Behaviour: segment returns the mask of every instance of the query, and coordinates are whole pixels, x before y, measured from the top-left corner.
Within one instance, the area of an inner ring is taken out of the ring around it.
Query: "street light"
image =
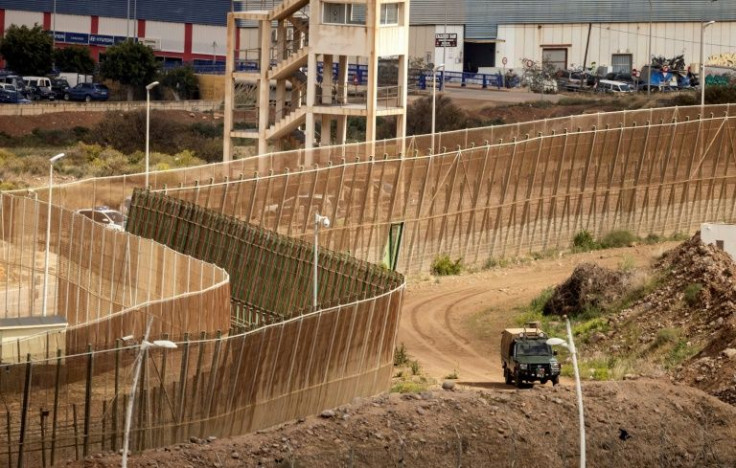
[[[652,51],[652,0],[649,0],[649,27],[648,50],[648,58],[647,86],[647,96],[649,97],[651,93],[651,85]]]
[[[580,467],[585,468],[586,464],[586,440],[585,431],[584,414],[581,385],[577,360],[577,354],[573,339],[569,318],[565,315],[566,326],[568,341],[558,338],[550,338],[545,342],[551,346],[562,346],[566,348],[570,351],[572,357],[575,379],[577,397],[577,401],[579,417],[580,447]]]
[[[49,257],[50,243],[51,221],[52,190],[53,184],[53,164],[64,157],[65,157],[65,153],[60,153],[49,159],[49,189],[47,213],[47,222],[46,231],[45,250],[44,273],[42,304],[42,316],[47,317],[47,300],[49,276]]]
[[[706,78],[704,56],[704,35],[705,29],[714,24],[715,24],[715,21],[709,21],[701,24],[700,51],[700,58],[701,68],[700,72],[701,84],[701,106],[704,106],[705,102],[705,96]]]
[[[312,303],[314,312],[317,310],[318,290],[318,250],[319,246],[318,242],[319,230],[320,226],[328,229],[330,225],[330,220],[327,216],[323,216],[318,213],[315,213],[314,224],[314,248],[313,271],[313,299]]]
[[[433,80],[432,103],[431,134],[432,152],[434,153],[435,132],[436,118],[436,75],[437,71],[441,69],[444,71],[445,67],[445,63],[437,66],[432,69],[433,73]]]
[[[159,81],[155,81],[146,85],[146,130],[145,153],[145,188],[148,189],[149,185],[149,163],[150,127],[150,91],[155,87],[159,85]]]
[[[130,431],[136,391],[139,377],[144,357],[145,351],[152,348],[176,349],[177,345],[173,342],[168,340],[155,340],[149,343],[148,339],[153,318],[154,317],[150,317],[147,326],[144,338],[141,342],[135,364],[134,376],[129,398],[126,414],[124,436],[122,452],[122,467],[127,468],[127,462],[130,437]],[[132,334],[121,339],[125,341],[132,339]]]

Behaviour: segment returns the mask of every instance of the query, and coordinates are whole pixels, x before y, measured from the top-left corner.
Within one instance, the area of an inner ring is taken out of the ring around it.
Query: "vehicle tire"
[[[70,99],[70,95],[67,93],[64,94],[64,99],[65,101],[69,101]]]
[[[553,386],[557,386],[559,383],[559,376],[555,376],[551,379]]]
[[[85,102],[89,103],[90,101],[91,103],[92,99],[90,95],[86,95],[88,96],[85,96]]]
[[[516,373],[515,376],[514,383],[517,388],[521,388],[522,384],[522,380],[520,374]]]
[[[540,382],[541,385],[545,385],[547,383],[548,379],[544,378],[545,379],[541,379]]]
[[[505,384],[507,385],[511,385],[512,383],[512,378],[510,373],[508,369],[506,368],[504,368],[504,376]]]

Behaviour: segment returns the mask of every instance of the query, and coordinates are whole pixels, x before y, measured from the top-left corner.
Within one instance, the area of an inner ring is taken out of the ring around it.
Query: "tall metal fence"
[[[182,253],[222,267],[230,274],[231,284],[233,324],[247,329],[296,317],[314,309],[312,302],[314,247],[311,243],[275,233],[232,217],[223,215],[187,202],[158,193],[137,189],[133,196],[127,229],[131,233],[152,239]],[[328,307],[378,295],[398,287],[403,283],[403,277],[396,272],[358,260],[351,256],[322,249],[318,253],[318,283],[317,308]]]
[[[5,408],[0,413],[0,466],[53,466],[103,450],[118,450],[122,445],[125,409],[131,397],[135,399],[132,439],[135,451],[198,437],[235,435],[265,427],[385,390],[390,378],[404,282],[401,275],[346,256],[324,251],[320,256],[322,289],[318,311],[308,306],[313,246],[160,194],[138,191],[132,201],[130,229],[171,245],[177,252],[157,242],[107,228],[88,219],[55,206],[47,219],[48,205],[33,198],[1,194],[0,216],[5,318],[39,317],[43,311],[37,303],[43,280],[47,222],[50,218],[49,314],[63,316],[69,327],[54,336],[45,333],[14,341],[0,363],[0,394]],[[145,350],[140,385],[134,393],[129,391],[139,341],[149,317],[153,317],[151,339],[164,338],[178,341],[178,348]],[[230,276],[210,260],[231,269]]]
[[[313,231],[309,220],[317,210],[332,217],[333,227],[319,240],[323,246],[374,262],[383,261],[388,244],[394,243],[394,233],[400,233],[398,268],[405,273],[426,270],[432,259],[441,253],[463,258],[466,264],[480,265],[490,257],[506,257],[567,245],[576,232],[585,229],[599,235],[613,229],[627,229],[638,234],[691,232],[703,221],[732,221],[734,196],[734,108],[729,105],[653,109],[575,116],[517,124],[463,130],[435,135],[433,153],[431,135],[384,141],[267,154],[233,162],[151,174],[151,186],[168,194],[297,238],[308,238]],[[142,175],[70,183],[60,189],[60,198],[66,206],[80,206],[82,199],[110,205],[130,195],[133,187],[142,185]]]
[[[87,218],[53,205],[48,218],[48,203],[31,198],[2,193],[0,197],[0,316],[10,327],[3,330],[1,359],[5,364],[25,361],[28,353],[35,359],[53,357],[58,349],[64,350],[64,354],[76,354],[89,349],[110,349],[118,338],[132,334],[140,337],[145,329],[147,316],[155,317],[153,332],[181,336],[187,332],[226,330],[230,327],[228,274],[220,268],[176,252],[154,242],[109,229]],[[21,319],[36,318],[37,333],[30,328],[15,338],[11,333],[13,326],[23,328]],[[66,326],[56,331],[43,330],[44,318],[58,317]],[[49,227],[48,252],[46,257],[46,232]],[[44,274],[48,257],[48,277]]]

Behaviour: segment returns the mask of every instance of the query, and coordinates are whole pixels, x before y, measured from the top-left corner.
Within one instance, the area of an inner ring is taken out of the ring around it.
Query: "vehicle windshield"
[[[516,356],[547,356],[552,354],[551,347],[547,345],[545,341],[537,340],[523,340],[517,342],[516,349]]]
[[[111,219],[113,223],[120,225],[122,225],[123,224],[125,220],[125,216],[118,212],[114,211],[108,211],[104,213]]]
[[[627,84],[621,84],[620,86],[620,90],[626,92],[631,90],[630,86]]]

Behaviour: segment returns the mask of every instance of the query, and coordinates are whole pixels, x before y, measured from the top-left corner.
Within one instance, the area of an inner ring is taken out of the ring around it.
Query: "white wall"
[[[192,31],[192,53],[198,54],[213,55],[213,42],[216,43],[215,51],[216,55],[221,56],[226,55],[227,43],[226,44],[227,35],[227,31],[226,27],[199,25],[194,24]]]
[[[12,25],[33,27],[34,24],[43,25],[43,12],[31,12],[11,10],[6,10],[5,15],[5,29]]]
[[[184,53],[185,25],[181,23],[172,23],[166,22],[146,21],[146,38],[157,39],[161,39],[161,50],[178,53]],[[210,54],[211,52],[211,40],[210,42]]]
[[[439,47],[434,47],[434,65],[445,64],[445,70],[456,72],[463,72],[464,31],[464,25],[436,25],[434,33],[441,34],[447,32],[448,34],[457,33],[457,47],[449,47],[445,48]],[[434,45],[434,36],[431,41]]]
[[[527,58],[540,61],[542,53],[542,46],[553,48],[557,45],[568,50],[568,65],[582,65],[588,36],[588,24],[535,25],[500,25],[498,31],[497,64],[503,56],[509,57],[508,67],[515,68],[522,66],[522,59]],[[611,54],[632,54],[633,66],[639,69],[647,62],[649,27],[648,23],[618,23],[614,24],[593,24],[591,31],[587,63],[595,62],[599,65],[611,65]],[[656,56],[674,57],[683,54],[687,64],[699,63],[700,37],[700,23],[654,23],[652,29],[652,54]],[[707,29],[705,35],[705,56],[732,51],[736,40],[736,23],[716,23]]]
[[[132,37],[133,33],[133,21],[131,21],[129,26],[126,25],[127,21],[123,18],[119,18],[99,17],[98,28],[99,34],[117,36],[125,36],[128,32]]]
[[[736,259],[736,225],[732,224],[706,223],[701,224],[701,239],[704,244],[709,244],[716,245],[716,241],[723,241],[724,245],[724,250],[729,253],[732,259]]]
[[[60,31],[71,32],[89,34],[91,30],[91,17],[87,16],[57,14],[55,19],[56,25],[55,30]],[[52,23],[51,25],[53,30],[54,15],[51,16]]]

